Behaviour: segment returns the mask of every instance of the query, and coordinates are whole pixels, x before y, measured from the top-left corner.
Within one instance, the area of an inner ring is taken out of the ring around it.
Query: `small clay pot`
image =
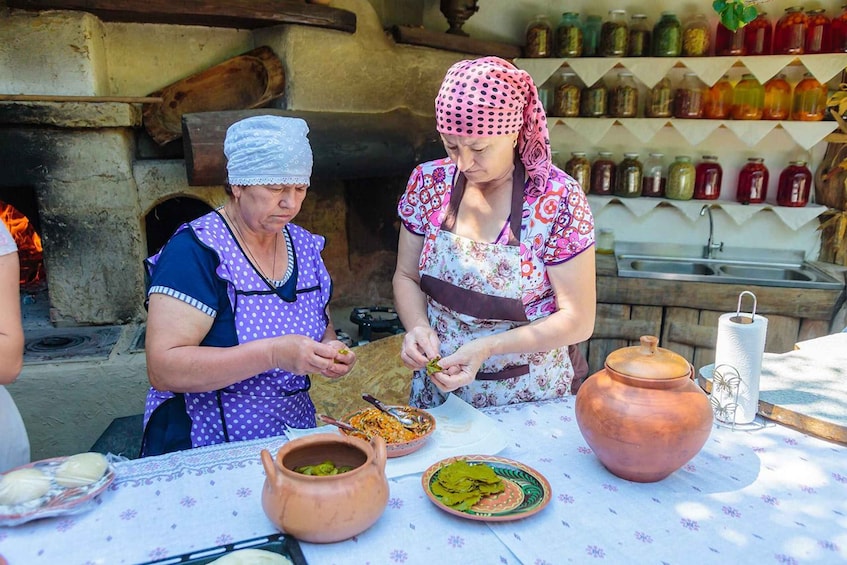
[[[708,397],[695,383],[693,366],[681,356],[669,350],[657,347],[658,339],[654,336],[641,336],[641,346],[623,348],[613,352],[606,359],[605,368],[588,378],[578,390],[576,401],[576,419],[582,435],[603,465],[616,476],[635,482],[654,482],[664,479],[694,457],[704,445],[712,429],[713,415]]]
[[[274,460],[267,450],[262,450],[261,457],[266,474],[262,495],[262,507],[268,518],[283,532],[303,541],[318,543],[330,543],[344,540],[363,532],[377,521],[386,507],[389,489],[385,473],[386,453],[385,442],[379,437],[373,437],[369,443],[361,439],[333,434],[315,434],[296,439],[283,445]],[[325,476],[310,476],[294,471],[301,466],[318,464],[330,460],[336,467],[351,466],[352,470],[335,475]]]

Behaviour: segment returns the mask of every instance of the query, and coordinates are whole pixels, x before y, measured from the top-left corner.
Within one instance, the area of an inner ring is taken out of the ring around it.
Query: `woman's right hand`
[[[328,343],[323,343],[306,336],[292,334],[275,338],[272,338],[272,355],[274,366],[296,374],[304,374],[325,373],[332,367],[338,354],[338,348]]]
[[[418,370],[426,366],[429,361],[436,358],[440,355],[440,341],[435,331],[430,326],[417,326],[406,332],[403,342],[400,356],[405,366],[414,370]]]

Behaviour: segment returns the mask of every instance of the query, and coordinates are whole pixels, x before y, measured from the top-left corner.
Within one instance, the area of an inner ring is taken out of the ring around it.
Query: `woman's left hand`
[[[320,374],[329,378],[339,378],[349,373],[356,361],[356,356],[352,349],[347,346],[342,342],[338,340],[333,340],[325,343],[331,345],[335,350],[335,355],[330,365],[324,370]]]
[[[443,393],[450,392],[473,382],[482,364],[489,355],[487,348],[477,339],[462,346],[451,355],[441,358],[437,363],[443,370],[428,376]]]

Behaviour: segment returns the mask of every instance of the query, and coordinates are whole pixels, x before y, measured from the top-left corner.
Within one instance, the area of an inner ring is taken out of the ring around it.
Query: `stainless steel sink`
[[[663,244],[620,242],[615,245],[615,254],[619,276],[700,282],[743,284],[800,288],[839,289],[845,286],[843,282],[816,268],[804,260],[802,251],[741,248],[728,249],[715,253],[715,258],[704,258],[704,247],[695,245]]]

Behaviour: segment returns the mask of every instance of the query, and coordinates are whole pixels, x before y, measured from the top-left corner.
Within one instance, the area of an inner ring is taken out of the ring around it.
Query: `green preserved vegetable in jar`
[[[582,90],[580,101],[580,116],[585,117],[602,117],[606,115],[607,111],[607,89],[601,78],[593,85]]]
[[[568,160],[564,168],[565,172],[577,181],[581,186],[583,191],[587,194],[590,189],[591,163],[587,158],[585,152],[573,152],[571,159]]]
[[[660,57],[675,57],[681,55],[682,43],[682,31],[681,24],[674,12],[662,12],[661,17],[654,27],[653,34],[653,56]]]
[[[600,55],[608,57],[612,56],[621,57],[626,55],[628,44],[628,26],[626,20],[626,14],[625,10],[610,10],[609,17],[602,25],[600,35]]]
[[[631,16],[629,31],[627,56],[632,57],[643,57],[650,56],[652,47],[651,38],[651,31],[647,21],[647,16],[644,14],[635,14]]]
[[[698,13],[693,16],[687,21],[682,33],[682,55],[689,57],[707,56],[709,54],[711,33],[708,21],[703,13]]]
[[[731,112],[732,118],[736,120],[757,120],[762,119],[765,93],[764,87],[758,81],[753,74],[747,73],[743,75],[742,80],[733,88],[733,100]]]
[[[552,116],[563,117],[576,117],[580,115],[580,106],[581,90],[576,81],[576,75],[572,72],[561,72],[560,78],[558,84],[555,89],[552,111]]]
[[[583,48],[583,31],[579,21],[579,14],[575,12],[564,12],[556,30],[555,50],[558,57],[578,57],[582,56]]]
[[[538,15],[528,25],[526,29],[526,42],[524,50],[525,57],[530,58],[540,58],[551,57],[553,54],[553,31],[548,19],[543,15]]]
[[[642,165],[638,159],[638,153],[625,153],[624,158],[617,167],[616,174],[614,194],[621,197],[637,197],[641,196],[642,188],[642,175],[643,169]]]
[[[675,160],[669,167],[665,195],[667,198],[677,200],[689,200],[693,198],[696,173],[696,169],[689,156],[677,156]]]
[[[618,82],[611,90],[609,98],[609,105],[608,112],[611,117],[624,118],[636,117],[638,109],[638,89],[635,83],[631,72],[620,72]]]
[[[602,18],[598,15],[588,15],[583,26],[583,51],[582,55],[591,57],[599,55],[599,41],[602,24]]]

